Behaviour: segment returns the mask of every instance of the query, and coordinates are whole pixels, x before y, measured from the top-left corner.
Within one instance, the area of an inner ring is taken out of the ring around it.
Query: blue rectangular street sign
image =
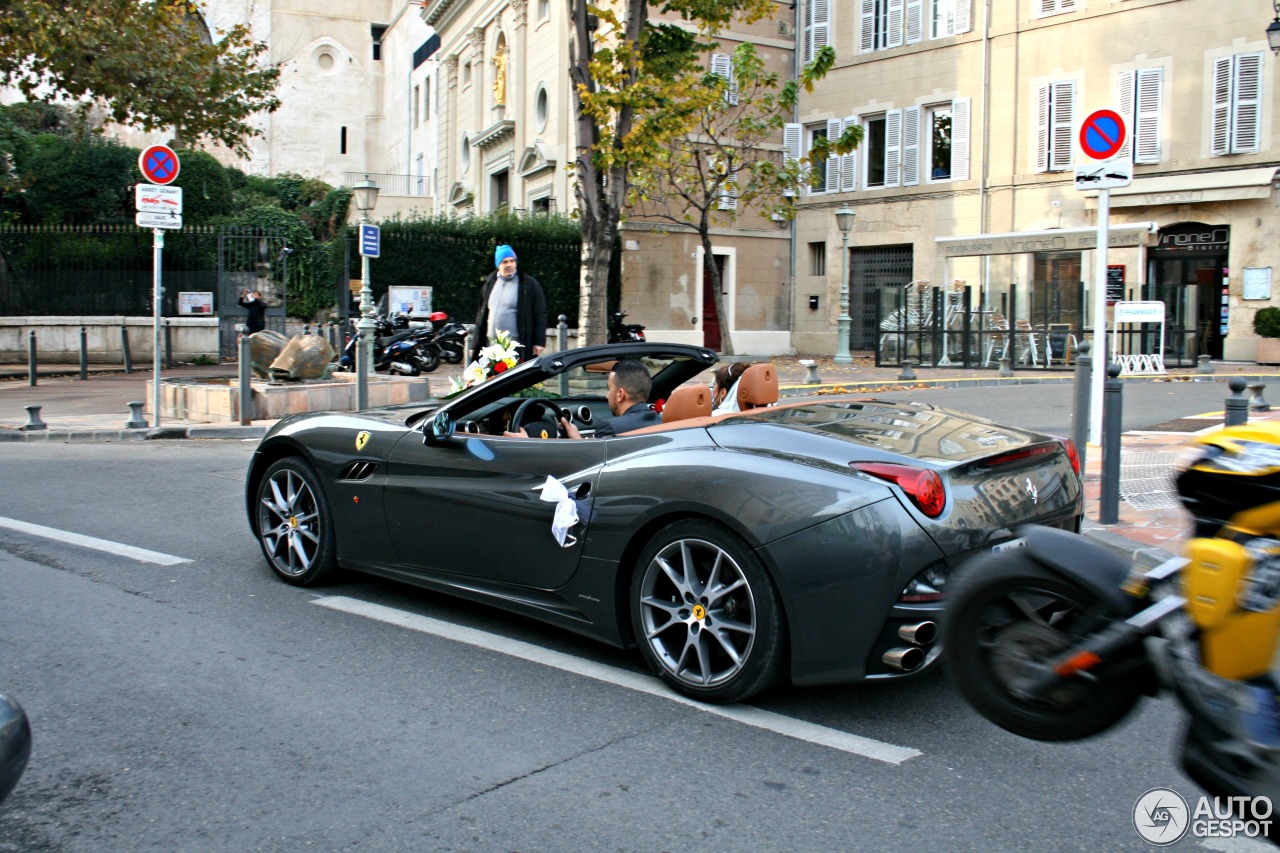
[[[380,258],[380,228],[376,225],[361,224],[360,227],[360,255],[373,258]]]

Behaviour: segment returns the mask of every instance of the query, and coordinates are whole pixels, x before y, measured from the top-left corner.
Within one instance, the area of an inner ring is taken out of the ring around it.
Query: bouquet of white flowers
[[[494,341],[480,350],[478,358],[466,367],[461,377],[450,377],[451,396],[455,395],[508,370],[519,363],[518,352],[519,342],[512,338],[509,331],[497,331]]]

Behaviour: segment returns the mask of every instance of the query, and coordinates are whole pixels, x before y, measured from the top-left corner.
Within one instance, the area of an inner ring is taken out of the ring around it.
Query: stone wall
[[[131,358],[137,364],[154,359],[155,322],[149,317],[99,316],[0,316],[0,363],[27,363],[31,332],[35,333],[37,362],[48,364],[79,363],[82,327],[84,331],[88,364],[124,364],[123,341],[127,333]],[[161,321],[168,325],[172,359],[189,363],[201,356],[216,360],[219,352],[218,318],[169,317]],[[163,327],[161,333],[161,351],[164,351]]]

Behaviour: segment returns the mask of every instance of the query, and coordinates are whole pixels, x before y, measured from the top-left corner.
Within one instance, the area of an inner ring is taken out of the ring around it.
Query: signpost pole
[[[153,231],[153,351],[153,425],[158,428],[161,424],[161,357],[162,273],[162,254],[164,242],[164,230],[156,227]]]
[[[1102,411],[1107,367],[1111,358],[1106,338],[1107,272],[1109,229],[1110,189],[1100,189],[1097,198],[1097,232],[1095,253],[1094,293],[1092,317],[1094,331],[1091,388],[1090,427],[1090,443],[1100,444],[1102,439]]]

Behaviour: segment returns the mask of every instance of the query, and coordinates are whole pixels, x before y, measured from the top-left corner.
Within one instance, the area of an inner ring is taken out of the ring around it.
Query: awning
[[[971,235],[935,238],[936,247],[943,258],[1043,252],[1088,251],[1096,248],[1097,227],[1050,229],[1037,231]],[[1112,248],[1147,246],[1154,245],[1158,237],[1158,224],[1154,222],[1110,223],[1108,230],[1108,246]]]
[[[1234,200],[1270,198],[1276,173],[1276,167],[1261,168],[1182,175],[1146,177],[1135,178],[1130,186],[1110,190],[1110,207],[1169,205],[1203,203]],[[1087,207],[1096,207],[1097,191],[1085,193]]]

